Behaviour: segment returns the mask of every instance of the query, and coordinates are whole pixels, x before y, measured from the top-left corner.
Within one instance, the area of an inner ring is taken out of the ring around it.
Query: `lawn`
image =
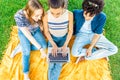
[[[106,13],[107,17],[107,21],[105,27],[105,32],[106,32],[105,36],[111,41],[118,46],[119,50],[119,52],[117,54],[110,57],[110,67],[112,74],[111,74],[113,78],[113,80],[120,80],[120,53],[119,55],[120,51],[120,10],[119,6],[120,2],[119,0],[105,0],[105,4],[104,11]],[[28,0],[0,0],[0,59],[2,59],[2,54],[6,47],[9,41],[9,40],[11,29],[12,26],[15,25],[14,16],[15,12],[20,9],[24,7],[27,1]],[[68,9],[72,11],[74,10],[72,9],[81,9],[81,6],[82,0],[69,0],[69,4]],[[46,11],[48,9],[47,2],[47,0],[40,0],[42,3]]]

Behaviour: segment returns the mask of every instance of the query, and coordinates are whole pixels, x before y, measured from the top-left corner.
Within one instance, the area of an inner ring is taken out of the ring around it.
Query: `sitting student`
[[[106,20],[106,16],[105,13],[102,12],[104,4],[103,0],[84,0],[82,4],[82,8],[84,9],[80,10],[74,10],[74,18],[75,24],[74,29],[75,27],[74,31],[76,36],[76,38],[73,45],[72,50],[72,52],[73,56],[78,57],[77,62],[79,62],[82,58],[84,55],[84,58],[88,60],[99,59],[105,57],[107,57],[116,53],[117,53],[118,49],[113,43],[112,43],[102,34],[104,25],[105,25]],[[92,54],[92,51],[94,46],[98,47],[99,49],[95,51]],[[90,44],[89,48],[87,49],[83,48],[83,47],[88,44]]]
[[[64,4],[64,0],[49,0],[49,6],[50,8],[44,18],[44,26],[45,34],[48,39],[49,43],[48,41],[48,47],[52,47],[52,56],[56,57],[57,56],[57,52],[58,48],[61,48],[63,53],[61,54],[64,56],[66,56],[66,53],[65,55],[67,48],[68,44],[72,36],[73,32],[73,15],[70,11],[66,10]],[[49,63],[48,75],[48,79],[51,80],[58,80],[62,66],[62,63]]]
[[[22,51],[21,46],[19,43],[18,45],[12,52],[10,56],[12,58],[17,54]],[[64,0],[65,3],[64,8],[67,8],[68,6],[68,0]],[[43,30],[43,29],[42,28],[42,30]]]
[[[40,57],[44,58],[46,57],[46,53],[45,53],[44,49],[48,48],[47,47],[46,41],[43,35],[41,30],[42,28],[42,17],[44,16],[44,12],[43,8],[41,4],[38,0],[29,0],[25,8],[18,11],[15,15],[15,20],[18,27],[18,36],[20,40],[20,43],[22,51],[22,62],[23,66],[24,80],[30,80],[28,75],[29,71],[29,65],[30,51],[33,50],[40,50],[42,56]]]

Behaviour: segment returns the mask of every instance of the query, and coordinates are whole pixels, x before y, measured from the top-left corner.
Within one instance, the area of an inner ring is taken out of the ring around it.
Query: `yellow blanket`
[[[108,62],[104,59],[95,60],[87,61],[87,60],[79,62],[80,63],[76,64],[75,63],[76,57],[75,59],[72,55],[71,57],[71,62],[69,63],[64,64],[64,66],[62,68],[61,73],[59,79],[60,80],[112,80],[110,73],[109,66]],[[14,59],[10,58],[11,51],[12,52],[17,45],[18,45],[19,41],[17,34],[17,27],[14,26],[12,29],[11,35],[10,36],[10,40],[7,47],[6,52],[5,50],[4,55],[0,65],[0,80],[23,80],[23,76],[24,77],[22,72],[21,53],[19,53],[13,58]],[[30,73],[29,75],[31,80],[48,80],[47,78],[48,64],[47,64],[45,59],[42,59],[41,60],[39,51],[31,51],[30,62]],[[74,37],[70,42],[70,47],[72,46],[74,39]]]

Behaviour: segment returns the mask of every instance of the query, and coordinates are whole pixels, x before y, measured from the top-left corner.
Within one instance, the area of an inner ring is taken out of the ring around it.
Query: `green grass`
[[[104,9],[105,14],[106,12],[107,17],[107,21],[105,26],[106,34],[105,34],[107,38],[111,41],[116,45],[118,46],[119,50],[119,52],[117,54],[110,57],[110,63],[112,74],[113,80],[120,80],[120,53],[119,55],[120,51],[120,11],[119,7],[120,1],[118,0],[105,0],[105,4],[106,2]],[[20,9],[24,7],[27,1],[28,0],[0,0],[0,59],[2,58],[2,54],[6,47],[6,46],[8,43],[10,35],[11,29],[12,26],[15,25],[14,16],[15,12]],[[68,9],[72,11],[74,9],[81,9],[81,6],[82,0],[69,0],[69,4]],[[46,10],[48,9],[47,2],[47,0],[39,0],[42,2],[45,9]]]

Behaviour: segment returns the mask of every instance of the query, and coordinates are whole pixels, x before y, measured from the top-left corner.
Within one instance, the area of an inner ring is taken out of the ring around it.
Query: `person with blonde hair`
[[[27,4],[24,9],[19,10],[15,15],[14,17],[17,25],[18,27],[18,36],[20,40],[20,44],[22,51],[22,60],[23,70],[24,76],[24,80],[30,80],[29,75],[28,77],[29,71],[29,65],[30,51],[33,50],[40,50],[41,56],[43,58],[47,57],[46,56],[46,54],[44,50],[47,48],[47,44],[44,36],[43,35],[42,30],[43,32],[43,24],[42,19],[44,15],[44,10],[41,3],[40,4],[39,0],[29,0]]]

